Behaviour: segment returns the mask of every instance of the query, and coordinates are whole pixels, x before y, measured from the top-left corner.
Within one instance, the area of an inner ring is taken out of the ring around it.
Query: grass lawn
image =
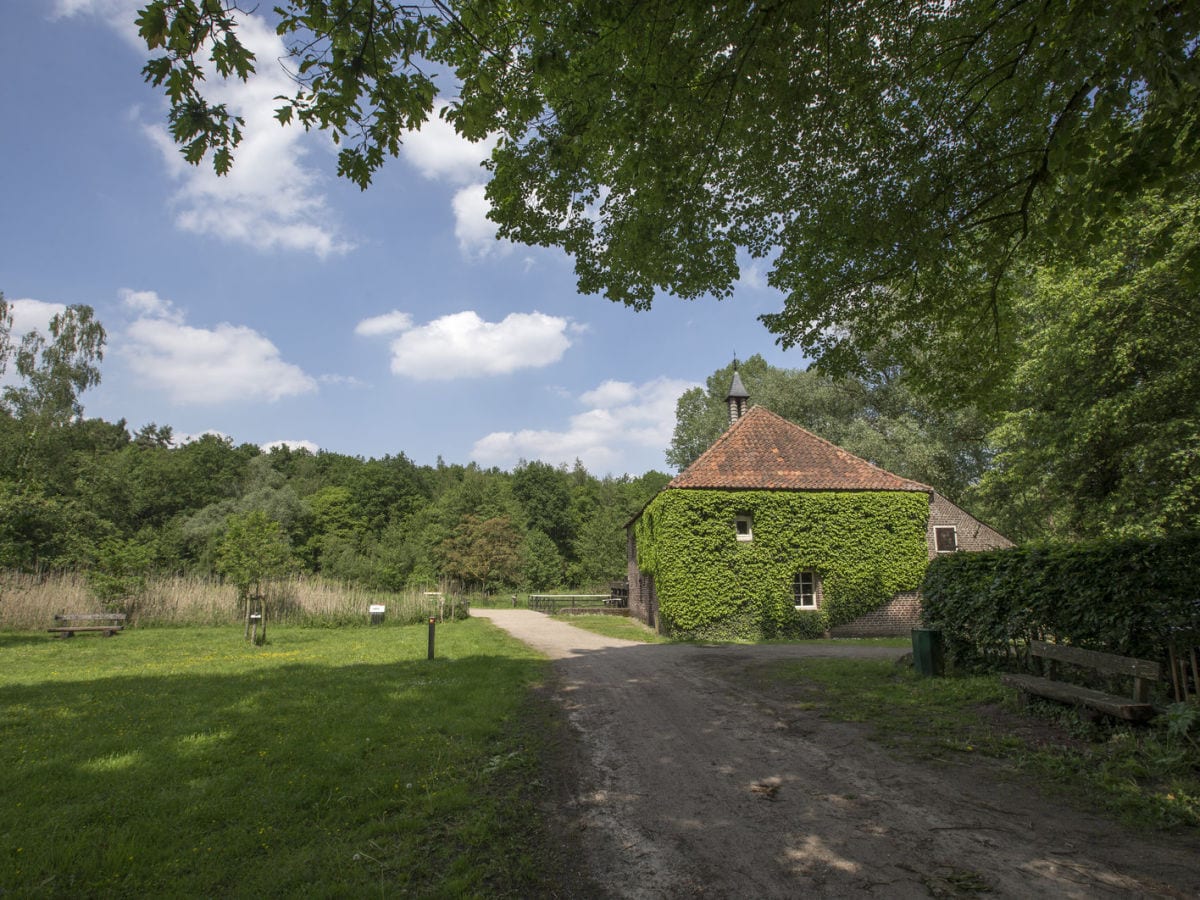
[[[1129,824],[1161,828],[1200,827],[1200,748],[1159,728],[1118,723],[1096,724],[1061,705],[1036,702],[1027,710],[1016,707],[1014,692],[1000,684],[996,674],[925,679],[891,661],[811,659],[774,664],[757,676],[784,690],[803,706],[833,718],[869,723],[879,741],[934,760],[955,755],[980,753],[1006,761],[1081,802],[1113,812]]]
[[[4,785],[0,816],[0,894],[62,896],[109,895],[152,896],[516,896],[545,892],[548,842],[535,807],[541,732],[528,711],[528,687],[540,679],[544,663],[534,652],[477,619],[438,626],[436,661],[427,661],[425,626],[333,629],[271,628],[269,644],[256,648],[243,641],[240,628],[133,629],[111,639],[82,635],[66,641],[28,633],[0,633],[0,764]]]
[[[638,620],[623,616],[599,615],[584,615],[560,615],[556,620],[605,636],[649,643],[669,643],[672,639],[657,633]]]

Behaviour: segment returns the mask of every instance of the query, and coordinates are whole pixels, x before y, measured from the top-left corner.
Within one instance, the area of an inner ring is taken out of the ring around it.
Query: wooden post
[[[431,616],[428,621],[428,654],[427,658],[432,661],[435,657],[435,639],[436,617]]]
[[[1135,676],[1133,680],[1133,698],[1136,702],[1145,703],[1149,702],[1149,684],[1145,679]]]
[[[1198,667],[1198,656],[1196,647],[1192,647],[1190,651],[1192,683],[1192,695],[1195,699],[1200,693],[1200,667]],[[1186,682],[1185,684],[1185,697],[1186,695]]]
[[[1179,668],[1177,661],[1173,644],[1168,644],[1168,660],[1171,673],[1173,691],[1176,702],[1182,702],[1183,698],[1181,695],[1181,681]]]

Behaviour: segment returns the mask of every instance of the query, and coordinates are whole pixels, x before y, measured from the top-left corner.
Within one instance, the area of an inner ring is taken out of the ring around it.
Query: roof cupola
[[[743,383],[737,370],[737,362],[735,358],[732,382],[726,399],[729,410],[729,421],[731,425],[744,415],[748,405],[749,395]]]

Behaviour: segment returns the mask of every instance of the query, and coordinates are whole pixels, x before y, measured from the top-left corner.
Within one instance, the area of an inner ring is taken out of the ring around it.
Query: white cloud
[[[739,277],[737,284],[755,290],[762,290],[768,287],[767,275],[763,265],[755,261],[741,266]]]
[[[566,430],[523,430],[515,432],[492,432],[474,444],[472,458],[485,465],[511,466],[521,458],[536,459],[553,464],[569,463],[578,457],[589,470],[619,472],[642,471],[641,461],[648,451],[662,451],[669,445],[675,422],[676,401],[683,392],[698,385],[678,379],[661,378],[640,384],[609,380],[581,396],[580,401],[588,408],[571,417]],[[631,466],[626,460],[635,456],[640,462]]]
[[[361,320],[354,329],[355,334],[362,336],[376,336],[396,333],[409,329],[412,325],[412,318],[409,314],[396,310],[387,313]]]
[[[159,318],[178,323],[182,323],[183,315],[170,301],[160,297],[153,291],[136,291],[128,289],[122,289],[118,292],[124,306],[140,317],[148,317]]]
[[[491,208],[486,196],[486,186],[481,183],[462,188],[453,196],[452,205],[455,216],[455,235],[463,256],[469,260],[478,261],[490,255],[505,255],[511,251],[513,246],[509,241],[496,240],[497,225],[486,217]]]
[[[186,325],[180,312],[168,301],[151,292],[122,291],[125,305],[141,315],[127,328],[122,353],[132,370],[153,386],[166,391],[173,402],[185,404],[216,405],[236,401],[272,401],[317,390],[317,382],[300,368],[283,360],[278,349],[269,339],[248,327],[222,323],[210,330]]]
[[[440,116],[448,104],[441,102],[436,104],[430,119],[417,131],[409,133],[404,139],[402,154],[428,180],[441,180],[462,185],[485,181],[489,175],[480,164],[490,156],[497,139],[494,135],[473,143],[459,135],[451,124]]]
[[[26,298],[7,300],[12,317],[11,338],[15,346],[25,334],[31,331],[37,331],[48,337],[49,320],[55,315],[66,311],[66,304],[48,302]]]
[[[330,217],[315,169],[304,164],[308,140],[300,127],[283,127],[273,118],[278,96],[294,94],[295,86],[278,61],[287,57],[283,42],[264,18],[246,13],[237,13],[239,39],[256,55],[256,72],[244,83],[239,80],[223,81],[206,62],[203,90],[211,104],[226,104],[231,113],[244,117],[243,140],[235,152],[234,167],[227,176],[215,176],[207,159],[198,166],[187,165],[161,120],[166,114],[157,114],[155,123],[141,126],[144,135],[159,150],[168,174],[180,184],[172,202],[176,212],[176,224],[183,230],[248,245],[260,250],[285,250],[313,253],[321,257],[347,252],[353,246]],[[58,16],[93,15],[105,20],[143,57],[147,52],[133,25],[142,0],[59,0],[55,12]]]
[[[418,131],[409,133],[402,148],[403,155],[426,179],[450,183],[458,188],[451,201],[455,219],[455,234],[462,255],[472,262],[494,255],[505,255],[512,251],[512,242],[496,240],[497,226],[486,217],[491,208],[485,193],[489,173],[479,164],[490,155],[497,140],[493,135],[475,144],[458,135],[450,124],[439,116],[448,104],[436,103],[432,118]]]
[[[334,374],[322,374],[316,379],[321,383],[341,386],[356,387],[365,387],[368,385],[361,380],[353,376]]]
[[[580,401],[590,407],[607,408],[628,404],[635,400],[637,393],[637,387],[631,383],[612,380],[608,380],[593,390],[580,395]]]
[[[285,447],[292,450],[298,450],[303,449],[315,454],[319,451],[320,447],[316,443],[306,440],[279,440],[260,445],[260,449],[267,453],[276,448]]]
[[[525,368],[540,368],[557,362],[572,344],[567,334],[569,320],[540,313],[513,313],[496,323],[484,321],[475,311],[466,311],[439,318],[402,334],[391,343],[393,373],[423,380],[442,380],[504,374]]]
[[[137,8],[143,4],[137,0],[56,0],[52,14],[55,17],[69,17],[82,14],[95,15],[110,20],[114,26],[120,21],[127,19],[130,28],[136,36],[136,29],[133,25]]]

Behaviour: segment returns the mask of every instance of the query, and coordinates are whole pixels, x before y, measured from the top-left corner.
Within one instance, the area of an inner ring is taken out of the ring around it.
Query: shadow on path
[[[820,656],[898,658],[902,649],[815,644],[725,645],[643,644],[595,635],[538,613],[522,610],[477,610],[481,615],[555,659],[557,698],[578,735],[565,825],[580,831],[590,877],[615,897],[668,897],[701,894],[720,897],[871,896],[894,898],[962,895],[987,891],[1000,897],[1200,896],[1195,842],[1163,835],[1144,837],[1098,816],[1050,803],[1032,787],[994,762],[969,756],[961,765],[907,759],[865,739],[864,727],[824,720],[817,713],[770,700],[743,686],[741,675],[767,660]]]

